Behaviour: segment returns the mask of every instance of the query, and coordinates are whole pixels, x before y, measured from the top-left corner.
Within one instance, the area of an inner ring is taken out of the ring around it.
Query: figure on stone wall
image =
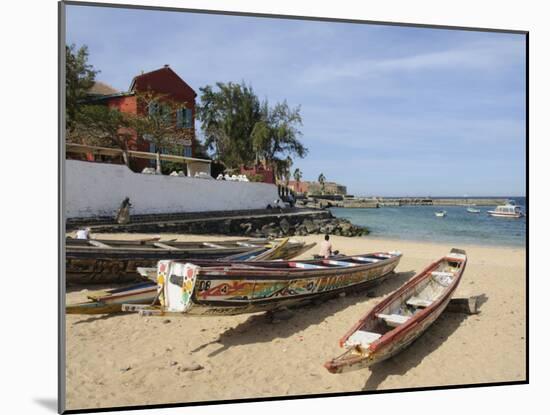
[[[131,204],[129,200],[129,197],[126,197],[122,202],[120,208],[119,208],[117,213],[116,220],[118,224],[125,224],[129,223],[130,216],[129,214],[129,210],[132,205]]]

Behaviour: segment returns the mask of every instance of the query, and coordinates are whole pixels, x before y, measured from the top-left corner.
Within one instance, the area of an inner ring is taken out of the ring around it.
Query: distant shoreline
[[[371,234],[359,237],[361,238],[380,241],[397,243],[402,242],[412,243],[431,244],[435,246],[447,245],[460,248],[484,248],[521,249],[526,250],[526,243],[522,244],[501,244],[488,242],[486,243],[462,243],[458,241],[453,242],[441,240],[429,240],[414,238],[401,238],[389,237],[382,235],[375,235]]]

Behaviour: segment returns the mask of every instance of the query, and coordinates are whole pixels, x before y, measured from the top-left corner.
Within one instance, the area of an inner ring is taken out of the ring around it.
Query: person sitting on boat
[[[85,228],[77,230],[76,235],[76,239],[89,239],[90,228],[88,227]]]
[[[330,237],[327,233],[324,238],[324,240],[321,244],[321,248],[319,254],[320,257],[322,257],[326,259],[330,257],[333,253],[332,249],[332,245],[330,241]]]

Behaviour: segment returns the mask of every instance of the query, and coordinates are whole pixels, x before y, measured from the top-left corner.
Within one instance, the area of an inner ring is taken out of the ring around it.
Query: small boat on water
[[[439,316],[443,312],[460,282],[466,266],[467,258],[465,251],[453,248],[450,253],[432,264],[378,304],[358,321],[340,340],[340,346],[347,349],[345,353],[331,360],[324,365],[330,373],[341,373],[367,367],[397,354],[411,343],[426,330]]]
[[[66,238],[66,282],[82,284],[117,283],[143,281],[137,269],[139,267],[155,267],[158,261],[164,259],[176,259],[180,260],[189,259],[211,260],[233,256],[232,260],[245,260],[250,255],[259,255],[263,260],[274,259],[288,259],[296,256],[303,252],[306,247],[305,243],[292,240],[282,246],[278,242],[270,241],[266,239],[250,239],[209,242],[188,242],[160,241],[158,237],[132,241],[89,239],[80,239]],[[276,250],[272,250],[275,246],[279,246]]]
[[[524,214],[519,206],[516,206],[513,201],[509,201],[504,205],[497,206],[494,210],[487,211],[488,214],[494,217],[515,218],[520,218],[524,216]]]
[[[122,305],[122,311],[139,311],[141,315],[171,315],[175,316],[196,315],[232,315],[272,310],[279,307],[295,305],[301,302],[338,293],[353,288],[364,288],[380,281],[395,269],[402,256],[400,252],[379,252],[354,256],[340,256],[328,259],[299,261],[280,261],[210,265],[201,265],[176,261],[159,261],[157,277],[160,306],[146,306],[127,304]]]
[[[147,304],[152,305],[157,299],[157,268],[145,267],[137,267],[137,271],[145,278],[150,280],[126,287],[92,292],[87,295],[89,301],[73,304],[68,304],[65,309],[67,314],[102,314],[120,312],[123,303],[136,304]],[[280,241],[273,243],[271,248],[259,248],[253,251],[216,260],[194,260],[195,263],[207,266],[224,265],[242,263],[246,264],[250,262],[289,259],[299,255],[314,247],[316,243],[307,244],[286,238]]]
[[[481,210],[477,208],[475,208],[475,205],[472,205],[467,208],[467,212],[472,213],[476,213],[476,214],[481,212]]]
[[[447,214],[447,212],[443,210],[444,211],[436,211],[435,214],[436,217],[445,217]]]

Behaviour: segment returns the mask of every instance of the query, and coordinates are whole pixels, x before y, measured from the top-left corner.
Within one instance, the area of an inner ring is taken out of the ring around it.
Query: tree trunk
[[[124,149],[122,154],[124,163],[127,167],[129,167],[129,163],[128,154],[126,150],[125,151]]]
[[[156,174],[162,174],[161,167],[160,152],[157,151],[156,156]]]

